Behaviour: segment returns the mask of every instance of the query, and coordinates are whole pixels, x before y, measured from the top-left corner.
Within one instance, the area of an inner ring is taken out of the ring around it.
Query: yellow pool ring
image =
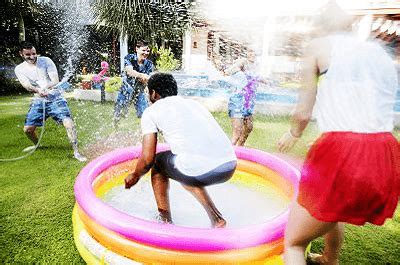
[[[96,264],[104,264],[103,257],[92,253],[83,245],[78,236],[79,230],[87,232],[89,236],[109,251],[122,258],[126,257],[130,259],[148,264],[269,264],[283,264],[281,256],[283,252],[283,238],[278,238],[265,244],[261,244],[256,246],[233,249],[213,251],[202,251],[180,250],[159,247],[154,244],[150,245],[128,238],[101,225],[92,219],[76,204],[73,214],[74,234],[74,238],[79,252],[86,262]],[[295,188],[292,183],[273,170],[263,165],[246,160],[239,159],[236,171],[230,182],[239,184],[262,192],[264,191],[270,194],[271,188],[279,197],[284,199],[289,203],[294,196],[295,192]],[[94,178],[92,176],[92,188],[95,195],[99,198],[103,197],[110,189],[116,186],[123,185],[123,181],[127,174],[132,173],[138,160],[134,159],[117,163],[107,168]]]

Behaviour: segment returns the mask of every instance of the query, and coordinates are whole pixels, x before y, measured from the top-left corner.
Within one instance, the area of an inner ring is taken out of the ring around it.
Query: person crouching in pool
[[[125,188],[129,189],[137,183],[141,177],[151,169],[151,181],[160,217],[163,222],[172,223],[168,193],[169,185],[169,178],[176,180],[198,200],[205,209],[214,227],[224,227],[226,222],[214,204],[204,187],[210,185],[225,182],[231,178],[236,168],[237,159],[230,141],[211,114],[207,109],[195,101],[177,96],[177,84],[172,74],[156,73],[149,78],[148,85],[150,100],[153,104],[144,111],[141,121],[141,127],[143,136],[142,143],[142,152],[134,172],[125,179]],[[156,154],[157,138],[157,132],[161,132],[165,140],[172,150]]]

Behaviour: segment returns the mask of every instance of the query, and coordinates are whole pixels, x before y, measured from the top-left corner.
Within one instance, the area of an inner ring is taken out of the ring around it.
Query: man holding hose
[[[36,148],[38,142],[38,138],[35,132],[37,127],[43,126],[43,121],[50,117],[54,119],[59,124],[63,124],[66,129],[68,137],[74,151],[74,157],[81,162],[88,160],[79,153],[77,135],[71,112],[63,95],[56,87],[59,82],[58,72],[54,63],[49,57],[37,56],[35,47],[30,43],[26,42],[22,42],[20,46],[20,54],[24,62],[16,66],[15,73],[22,86],[29,91],[35,93],[25,120],[24,131],[28,137],[35,145],[26,148],[22,151],[28,152]]]

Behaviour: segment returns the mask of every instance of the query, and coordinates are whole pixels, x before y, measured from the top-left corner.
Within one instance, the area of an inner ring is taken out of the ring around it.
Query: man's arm
[[[146,84],[147,84],[148,78],[149,80],[149,75],[145,74],[146,73],[141,73],[135,70],[134,70],[132,65],[129,65],[125,67],[125,70],[128,76],[138,79],[141,83]]]
[[[157,133],[151,133],[143,136],[142,145],[142,153],[139,159],[134,172],[128,175],[125,179],[125,188],[129,189],[131,187],[135,185],[143,175],[144,175],[150,170],[154,163],[156,153],[157,139]]]
[[[59,83],[59,79],[58,72],[56,66],[52,60],[48,58],[46,62],[47,66],[47,72],[50,79],[50,82],[48,82],[46,89],[48,89],[52,88],[58,84]]]
[[[14,73],[15,71],[16,77],[17,75],[18,80],[23,87],[27,90],[31,92],[38,93],[39,93],[39,87],[32,85],[30,81],[18,67],[16,67]]]
[[[242,58],[237,60],[229,67],[223,71],[223,74],[226,76],[232,75],[242,70],[247,61],[246,59]]]

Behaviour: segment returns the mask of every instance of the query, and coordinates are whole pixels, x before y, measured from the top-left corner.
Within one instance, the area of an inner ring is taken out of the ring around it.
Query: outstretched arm
[[[157,133],[151,133],[143,136],[142,145],[142,154],[138,161],[134,172],[128,175],[125,179],[125,188],[128,189],[133,186],[138,182],[140,178],[150,170],[154,163],[156,153],[157,139]]]
[[[238,59],[229,67],[223,71],[223,74],[227,76],[232,75],[242,70],[247,61],[245,60],[247,59]]]
[[[147,82],[150,76],[148,74],[137,72],[139,71],[134,70],[132,66],[130,65],[125,67],[125,70],[128,76],[136,78],[142,83],[145,84],[147,84]]]
[[[303,63],[301,76],[302,78],[302,87],[299,96],[299,101],[293,114],[291,120],[291,127],[288,132],[284,134],[281,138],[278,143],[278,147],[279,151],[284,152],[289,151],[294,145],[301,136],[304,130],[307,126],[312,116],[312,111],[315,103],[317,90],[317,80],[318,72],[317,59],[315,55],[314,55],[318,45],[317,43],[312,43],[307,50],[305,58]]]
[[[20,71],[16,69],[15,71],[16,77],[17,75],[18,80],[23,87],[28,91],[30,92],[39,93],[41,92],[39,87],[36,85],[32,85],[29,79]]]

